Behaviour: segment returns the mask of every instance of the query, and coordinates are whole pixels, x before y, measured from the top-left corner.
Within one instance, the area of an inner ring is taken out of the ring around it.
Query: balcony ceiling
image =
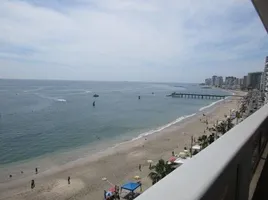
[[[255,8],[258,13],[265,28],[268,34],[268,0],[252,0],[253,4],[254,4]]]

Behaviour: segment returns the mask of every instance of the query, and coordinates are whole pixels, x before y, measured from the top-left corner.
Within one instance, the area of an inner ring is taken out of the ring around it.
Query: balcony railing
[[[166,177],[150,188],[138,197],[137,200],[197,200],[201,199],[216,200],[248,200],[250,182],[267,141],[268,127],[268,106],[267,104],[232,129],[216,141]]]

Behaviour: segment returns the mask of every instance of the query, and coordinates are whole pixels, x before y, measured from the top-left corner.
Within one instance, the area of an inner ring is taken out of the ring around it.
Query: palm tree
[[[150,172],[148,176],[152,181],[152,184],[154,184],[163,178],[167,175],[174,170],[173,164],[168,164],[168,162],[166,162],[162,159],[160,159],[157,164],[152,166],[151,169],[154,170]]]
[[[226,132],[233,128],[234,127],[234,123],[233,125],[231,118],[228,118],[226,121]]]
[[[215,134],[213,133],[209,135],[208,138],[208,143],[211,144],[215,141]]]
[[[247,107],[246,107],[245,103],[242,103],[241,107],[240,108],[240,113],[245,113]]]
[[[199,137],[198,140],[199,143],[202,149],[206,148],[209,144],[209,141],[207,135],[203,135]]]
[[[222,135],[226,133],[226,121],[222,121],[221,123],[214,125],[211,129],[210,127],[210,131],[214,134],[218,134],[218,133],[222,134]]]
[[[239,111],[236,111],[236,124],[238,124],[238,121],[241,117],[241,115]]]

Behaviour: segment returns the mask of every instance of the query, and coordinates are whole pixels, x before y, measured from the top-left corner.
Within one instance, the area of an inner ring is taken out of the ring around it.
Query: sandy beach
[[[206,113],[209,125],[212,125],[218,120],[224,119],[224,114],[229,115],[231,109],[238,109],[238,97],[230,99],[227,99],[206,110],[204,110],[196,115],[181,122],[173,125],[157,133],[132,141],[126,142],[113,148],[111,148],[82,160],[70,163],[38,174],[5,183],[0,183],[0,199],[20,200],[21,199],[29,200],[38,199],[88,199],[92,200],[103,199],[103,190],[107,190],[111,187],[107,181],[103,181],[102,178],[105,177],[113,184],[120,185],[128,181],[134,180],[134,176],[140,176],[143,187],[143,191],[151,186],[151,182],[147,176],[149,173],[149,165],[146,160],[152,160],[155,162],[162,158],[166,160],[171,156],[171,152],[179,153],[185,147],[189,148],[190,144],[191,136],[197,137],[204,134],[207,125],[199,120],[204,118],[202,114]],[[29,183],[34,178],[36,187],[32,190]],[[67,177],[71,176],[71,184],[68,186]],[[142,164],[142,170],[139,171],[138,165]],[[242,92],[236,92],[242,95]]]

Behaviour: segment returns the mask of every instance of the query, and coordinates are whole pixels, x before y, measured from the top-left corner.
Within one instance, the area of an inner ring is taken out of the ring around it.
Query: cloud
[[[262,68],[264,57],[268,47],[266,33],[253,7],[249,1],[236,0],[216,1],[205,0],[201,1],[190,0],[186,1],[171,0],[167,1],[151,0],[51,0],[44,1],[38,0],[26,0],[22,1],[12,0],[0,4],[0,72],[2,77],[11,78],[81,79],[92,80],[123,80],[197,82],[212,74],[233,75],[243,75],[247,70],[252,71]]]

